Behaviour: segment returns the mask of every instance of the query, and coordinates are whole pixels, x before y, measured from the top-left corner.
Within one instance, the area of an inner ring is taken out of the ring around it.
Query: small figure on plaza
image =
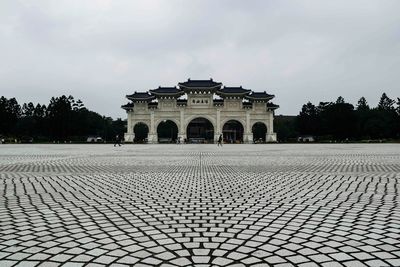
[[[115,140],[114,147],[117,145],[121,146],[121,139],[118,134],[117,136],[116,134]]]
[[[221,133],[220,135],[217,142],[217,146],[222,146],[223,137]]]

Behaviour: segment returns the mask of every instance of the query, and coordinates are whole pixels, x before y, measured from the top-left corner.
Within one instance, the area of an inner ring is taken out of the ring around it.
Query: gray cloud
[[[308,101],[318,102],[334,100],[340,95],[354,104],[360,96],[365,96],[371,105],[376,105],[380,94],[384,91],[393,98],[399,96],[400,30],[399,1],[182,1],[113,1],[109,0],[89,1],[16,1],[10,0],[0,2],[0,85],[1,95],[16,97],[21,102],[30,101],[48,103],[49,97],[64,94],[70,94],[83,100],[87,107],[102,114],[117,117],[126,117],[119,107],[126,102],[125,94],[156,87],[160,85],[174,85],[190,77],[194,79],[213,78],[227,85],[242,85],[257,91],[266,91],[276,95],[275,102],[281,106],[277,114],[297,114],[303,104]]]

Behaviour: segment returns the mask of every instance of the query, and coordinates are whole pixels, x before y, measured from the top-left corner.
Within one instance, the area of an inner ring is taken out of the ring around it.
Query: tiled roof
[[[194,80],[188,79],[188,81],[179,83],[178,85],[181,87],[192,88],[208,88],[221,87],[222,85],[222,83],[213,81],[212,79],[208,80]]]
[[[274,98],[276,96],[268,94],[264,91],[265,92],[253,92],[245,97],[248,99],[251,100],[269,100]]]
[[[156,97],[152,95],[147,92],[135,92],[134,94],[128,95],[126,97],[131,100],[136,101],[144,101],[151,100],[155,98]]]
[[[132,103],[127,103],[129,104],[122,105],[121,108],[127,110],[131,110],[134,106],[134,104]]]
[[[149,90],[152,94],[159,95],[157,94],[164,95],[171,95],[182,94],[183,92],[179,88],[175,87],[161,87],[161,86],[156,89]]]
[[[241,94],[247,94],[251,92],[251,90],[243,88],[242,89],[242,86],[238,87],[224,87],[218,90],[217,93],[226,94],[236,94],[234,95]]]
[[[275,103],[269,102],[271,103],[267,103],[267,108],[271,109],[275,109],[279,108],[279,105],[273,104]]]

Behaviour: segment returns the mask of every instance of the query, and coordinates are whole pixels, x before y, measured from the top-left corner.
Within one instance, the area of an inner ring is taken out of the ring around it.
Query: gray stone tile
[[[398,220],[400,213],[396,211],[397,196],[395,189],[400,178],[400,158],[397,145],[332,144],[298,145],[278,145],[226,145],[221,149],[214,146],[128,145],[114,150],[107,146],[67,145],[35,145],[2,147],[0,151],[0,185],[11,200],[0,208],[0,260],[2,264],[30,263],[69,264],[117,264],[129,266],[175,265],[182,266],[236,265],[313,266],[317,265],[370,266],[400,265],[397,260],[400,256],[400,233]]]

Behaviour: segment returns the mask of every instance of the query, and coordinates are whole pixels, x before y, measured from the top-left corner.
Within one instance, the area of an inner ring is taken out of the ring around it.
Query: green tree
[[[370,110],[370,108],[365,98],[366,97],[361,97],[358,101],[357,108],[355,108],[359,111],[363,111]]]
[[[72,109],[73,99],[71,96],[67,97],[64,94],[60,97],[52,97],[48,106],[47,111],[47,120],[50,134],[54,140],[55,139],[59,141],[66,141],[71,134],[72,122],[71,124],[72,118]]]
[[[356,121],[356,118],[353,105],[344,101],[343,97],[339,97],[336,103],[332,103],[325,105],[323,109],[321,107],[321,128],[323,129],[323,133],[331,138],[338,140],[342,140],[354,138],[355,134],[355,130],[354,126]]]
[[[358,102],[356,110],[357,122],[356,126],[357,130],[357,131],[356,135],[357,139],[367,139],[371,138],[370,134],[367,128],[367,122],[370,118],[371,114],[371,110],[365,98],[366,97],[361,97]]]
[[[27,117],[32,117],[34,112],[35,108],[34,104],[31,102],[27,103],[29,104],[25,103],[22,106],[22,116]]]
[[[0,99],[0,134],[8,135],[13,134],[15,133],[16,129],[16,125],[21,115],[21,106],[20,106],[15,98],[8,99],[3,96]]]
[[[300,134],[305,135],[310,135],[308,134],[314,135],[318,133],[318,125],[319,127],[317,108],[310,102],[308,102],[308,103],[302,106],[302,109],[297,117],[297,127]]]
[[[344,98],[341,96],[340,95],[336,101],[336,104],[344,104],[345,102]]]
[[[288,116],[278,115],[280,116],[275,116],[274,121],[274,130],[276,131],[279,143],[280,142],[282,142],[295,141],[299,133],[298,133],[296,121],[296,116]]]
[[[398,135],[398,123],[397,114],[394,105],[395,101],[387,96],[386,93],[383,93],[379,101],[377,108],[372,111],[369,119],[367,123],[367,130],[373,138],[396,138]]]
[[[389,98],[386,94],[387,93],[383,93],[378,104],[378,109],[381,110],[390,111],[388,110],[393,110],[394,108],[393,106],[395,102],[394,100]]]

